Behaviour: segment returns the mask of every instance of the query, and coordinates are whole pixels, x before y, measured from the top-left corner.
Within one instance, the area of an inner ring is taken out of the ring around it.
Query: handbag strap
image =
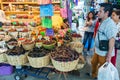
[[[99,31],[98,34],[98,43],[100,40],[99,35]]]
[[[106,36],[108,38],[105,34],[103,30],[103,32],[99,31],[99,29],[97,31],[98,33],[98,40],[100,40],[99,32]],[[106,30],[107,26],[106,25],[104,30]],[[99,28],[100,28],[100,27],[102,24],[102,22],[99,26]],[[108,22],[108,21],[107,20],[107,22]]]
[[[99,32],[106,36],[108,38],[105,34],[104,32],[99,31],[99,29],[97,30],[98,34],[98,41],[100,41],[100,37]],[[107,28],[106,26],[104,30]]]
[[[107,37],[104,32],[100,32],[98,29],[98,40],[100,40],[99,32],[106,36]]]

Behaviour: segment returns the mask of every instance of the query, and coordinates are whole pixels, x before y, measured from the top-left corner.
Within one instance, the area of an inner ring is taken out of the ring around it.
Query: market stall
[[[8,2],[2,1],[2,8],[9,7],[10,9],[5,8],[5,12],[8,20],[6,21],[0,29],[0,63],[6,63],[16,67],[16,71],[15,80],[22,80],[23,76],[24,75],[28,75],[43,79],[48,80],[48,74],[54,69],[64,74],[65,73],[71,71],[75,69],[79,66],[81,69],[84,65],[84,60],[81,54],[82,53],[83,45],[80,43],[81,35],[72,32],[70,28],[61,29],[62,25],[64,28],[63,21],[64,18],[68,18],[68,21],[70,25],[71,23],[71,17],[67,17],[71,14],[67,14],[71,11],[70,8],[65,8],[65,7],[60,10],[60,8],[56,5],[55,6],[51,3],[59,4],[60,2],[59,1],[53,2],[48,2],[52,0],[43,1],[43,3],[41,0],[36,3],[32,2],[30,3],[23,1],[21,3],[17,3],[20,1],[10,1],[10,3],[8,6]],[[29,9],[27,9],[29,3],[29,5],[39,4],[40,16],[36,15],[34,15],[34,9],[29,11]],[[57,14],[54,13],[54,10],[59,10],[61,11],[61,16]],[[66,3],[66,7],[70,7],[71,2],[67,1]],[[23,15],[21,11],[24,7],[27,10],[23,10]],[[62,14],[65,10],[66,14],[67,15],[62,15]],[[41,73],[45,74],[44,77]],[[19,7],[15,7],[16,4]],[[18,14],[18,11],[20,11],[20,14]],[[7,11],[10,13],[6,12]],[[27,13],[30,12],[29,14]],[[11,14],[13,15],[8,15]],[[11,67],[10,70],[12,69]]]

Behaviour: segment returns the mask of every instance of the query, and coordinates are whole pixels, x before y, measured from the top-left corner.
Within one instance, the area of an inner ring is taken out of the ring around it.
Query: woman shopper
[[[118,35],[117,36],[117,38],[120,37],[119,33],[120,33],[120,10],[115,10],[112,12],[112,18],[116,24],[118,28]],[[117,58],[117,49],[115,49],[115,56],[114,56],[111,58],[111,61],[115,67],[116,66],[116,58]],[[120,39],[120,38],[119,39]]]
[[[94,11],[93,13],[92,11],[88,13],[87,19],[85,23],[85,28],[87,28],[84,34],[83,45],[84,45],[83,54],[84,57],[86,61],[86,67],[88,67],[88,68],[89,70],[87,70],[86,74],[89,75],[91,74],[89,74],[91,71],[91,69],[90,69],[89,68],[91,68],[91,63],[90,61],[94,51],[93,48],[93,39],[94,31],[95,23],[96,23]]]

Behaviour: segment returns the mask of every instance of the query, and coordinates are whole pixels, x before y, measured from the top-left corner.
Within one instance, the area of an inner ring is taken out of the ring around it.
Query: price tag
[[[42,39],[42,35],[38,35],[38,39],[41,40]]]

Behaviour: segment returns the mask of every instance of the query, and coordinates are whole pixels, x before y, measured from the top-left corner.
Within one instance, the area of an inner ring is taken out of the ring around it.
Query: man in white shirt
[[[98,68],[104,64],[105,62],[109,62],[111,61],[111,57],[114,56],[114,48],[115,40],[117,32],[117,28],[115,23],[114,22],[110,17],[112,13],[112,5],[107,3],[103,3],[99,6],[101,6],[99,11],[98,14],[98,18],[101,18],[101,23],[98,30],[95,40],[95,53],[93,57],[92,58],[92,62],[91,60],[92,66],[92,77],[95,78],[97,77]],[[98,40],[107,40],[109,41],[108,45],[109,49],[106,51],[101,50],[99,47],[99,43],[100,41]],[[100,36],[100,39],[98,39],[98,36]]]

